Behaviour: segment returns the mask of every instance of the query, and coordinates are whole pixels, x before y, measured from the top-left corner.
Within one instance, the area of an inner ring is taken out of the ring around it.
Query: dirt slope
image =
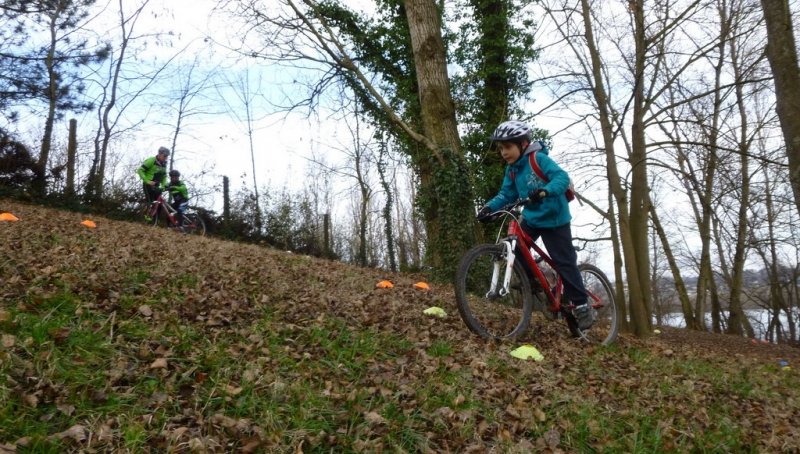
[[[570,338],[565,326],[536,317],[526,342],[536,345],[546,359],[541,363],[506,361],[508,345],[486,344],[468,332],[458,317],[450,286],[432,284],[428,293],[412,287],[422,276],[382,272],[213,238],[190,237],[133,223],[90,217],[98,226],[92,230],[79,224],[87,216],[0,199],[0,212],[10,211],[22,220],[18,222],[0,222],[0,309],[20,304],[21,294],[33,302],[67,288],[84,300],[84,310],[115,314],[117,319],[142,317],[143,304],[153,312],[146,319],[154,328],[177,321],[206,330],[208,338],[238,332],[253,341],[254,349],[243,348],[234,355],[237,362],[254,360],[262,343],[245,334],[266,313],[298,361],[309,361],[324,353],[304,336],[313,329],[330,326],[331,320],[344,324],[343,331],[367,330],[407,341],[409,347],[403,354],[368,358],[368,373],[357,378],[321,377],[326,395],[346,393],[348,388],[369,389],[407,410],[427,408],[418,393],[443,371],[466,377],[469,387],[441,385],[440,392],[454,394],[453,402],[422,413],[413,427],[426,438],[416,449],[455,452],[509,445],[515,449],[575,450],[569,419],[575,410],[560,414],[560,406],[573,401],[614,412],[645,414],[666,405],[677,410],[663,436],[686,441],[682,434],[699,424],[714,425],[696,414],[695,397],[659,391],[664,385],[689,386],[680,365],[674,365],[676,372],[648,369],[662,359],[704,361],[712,367],[765,371],[777,374],[777,361],[786,359],[800,371],[800,351],[786,346],[752,344],[744,339],[665,328],[661,335],[642,340],[623,335],[613,349],[588,347]],[[800,448],[797,428],[783,428],[782,420],[800,421],[796,394],[774,397],[736,398],[729,421],[753,439],[751,449]],[[363,409],[366,420],[347,430],[347,436],[364,442],[347,449],[382,450],[390,428],[377,427],[371,409]],[[615,446],[617,435],[591,426],[590,446]],[[305,446],[320,444],[329,448],[341,442],[336,432],[321,438],[307,435]],[[199,416],[180,421],[181,426],[200,433],[208,429]],[[443,307],[450,315],[445,320],[426,316],[421,311],[432,305]],[[159,288],[179,289],[180,300],[159,294]],[[385,278],[396,284],[393,289],[376,289],[375,284]],[[191,372],[191,364],[176,366],[175,375]],[[480,412],[464,407],[465,400],[480,403]],[[758,407],[760,423],[750,422],[754,405]],[[447,345],[446,354],[435,354],[432,346]],[[728,406],[730,399],[724,392],[714,398]],[[276,377],[274,382],[290,382],[293,377]],[[706,392],[697,384],[689,394]],[[775,426],[789,432],[774,434]]]

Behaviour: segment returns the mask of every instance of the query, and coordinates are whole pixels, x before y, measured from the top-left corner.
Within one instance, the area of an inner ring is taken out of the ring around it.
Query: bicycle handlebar
[[[506,205],[495,211],[488,214],[487,216],[488,220],[493,221],[505,213],[514,215],[514,210],[520,207],[529,203],[530,199],[526,197]]]

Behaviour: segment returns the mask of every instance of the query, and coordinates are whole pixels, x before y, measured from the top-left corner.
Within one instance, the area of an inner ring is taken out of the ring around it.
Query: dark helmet
[[[180,172],[176,170],[172,170],[169,172],[169,176],[172,177],[180,177]]]
[[[158,153],[161,154],[163,154],[165,156],[169,156],[170,152],[171,151],[167,148],[162,146],[158,149]]]
[[[515,120],[510,120],[502,123],[496,128],[490,139],[492,142],[501,141],[519,142],[523,140],[527,140],[530,141],[531,137],[531,129],[529,125],[523,122]]]

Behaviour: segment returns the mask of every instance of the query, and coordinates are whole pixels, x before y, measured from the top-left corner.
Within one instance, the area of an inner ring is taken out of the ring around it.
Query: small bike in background
[[[152,202],[143,206],[141,211],[146,223],[156,226],[162,225],[168,228],[173,228],[183,233],[204,236],[206,231],[204,222],[197,212],[189,209],[183,212],[182,221],[178,223],[177,210],[163,197],[162,193]]]
[[[518,220],[522,208],[529,200],[522,199],[491,214],[493,219],[503,217],[503,224],[508,223],[506,236],[502,238],[502,224],[496,244],[479,244],[464,254],[458,267],[455,280],[456,300],[460,315],[469,329],[485,339],[515,339],[524,334],[528,327],[534,309],[542,311],[548,319],[564,319],[572,335],[590,342],[606,345],[613,343],[617,336],[619,325],[614,293],[610,281],[600,269],[590,264],[580,264],[579,268],[595,318],[594,326],[584,331],[580,330],[572,311],[572,304],[563,303],[563,280],[554,270],[552,260],[521,228]],[[551,279],[545,274],[549,270]]]

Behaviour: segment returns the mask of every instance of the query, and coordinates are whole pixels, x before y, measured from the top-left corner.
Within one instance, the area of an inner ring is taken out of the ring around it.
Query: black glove
[[[492,218],[491,214],[493,210],[487,206],[483,206],[478,212],[476,216],[476,219],[480,222],[487,222],[491,220],[492,220]]]
[[[531,190],[528,194],[529,201],[533,204],[538,204],[542,202],[544,198],[548,196],[548,191],[540,188],[540,189]]]

